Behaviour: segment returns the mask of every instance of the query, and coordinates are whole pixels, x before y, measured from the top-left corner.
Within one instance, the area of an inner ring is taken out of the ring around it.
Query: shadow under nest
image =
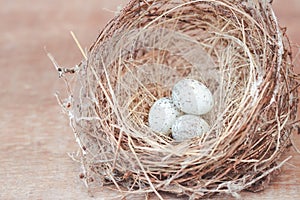
[[[88,52],[87,58],[80,63],[75,73],[76,83],[69,86],[71,108],[64,107],[70,117],[70,122],[81,150],[81,161],[83,165],[85,183],[91,188],[111,184],[126,194],[137,193],[154,193],[161,198],[160,191],[164,191],[193,198],[199,198],[218,193],[224,193],[237,196],[241,190],[259,191],[265,188],[272,174],[278,170],[285,161],[280,155],[290,146],[290,135],[297,126],[296,119],[298,99],[296,75],[293,71],[291,48],[287,37],[280,27],[270,4],[263,1],[254,2],[229,0],[197,0],[193,1],[177,0],[150,0],[146,1],[132,0],[117,16],[108,23]],[[148,113],[150,108],[158,98],[169,96],[175,83],[184,78],[191,78],[201,81],[212,91],[215,105],[212,111],[204,116],[211,126],[210,131],[197,138],[178,143],[170,137],[154,133],[148,126]]]

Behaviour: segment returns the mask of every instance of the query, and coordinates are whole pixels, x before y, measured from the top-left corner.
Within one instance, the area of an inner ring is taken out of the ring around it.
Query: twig
[[[87,59],[87,57],[80,44],[76,36],[75,35],[71,30],[70,32],[71,34],[78,47],[82,54],[85,59],[86,61]]]

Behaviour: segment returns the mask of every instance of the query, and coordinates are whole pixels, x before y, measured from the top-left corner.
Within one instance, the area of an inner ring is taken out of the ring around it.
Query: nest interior
[[[85,183],[92,188],[111,184],[124,193],[146,193],[153,192],[161,198],[160,192],[165,191],[194,198],[198,198],[217,193],[227,193],[237,196],[240,191],[245,190],[258,191],[264,188],[270,175],[281,166],[279,159],[290,143],[290,135],[295,127],[298,99],[296,76],[293,71],[292,57],[288,39],[280,27],[270,4],[265,1],[207,0],[132,0],[115,18],[108,23],[89,50],[87,59],[81,62],[76,73],[76,83],[70,90],[71,106],[68,110],[72,127],[81,150],[81,161],[83,166]],[[211,130],[200,137],[178,143],[171,138],[152,132],[148,125],[148,113],[152,104],[159,98],[169,96],[175,83],[184,78],[192,78],[203,82],[213,93],[215,105],[212,111],[204,116],[211,126]]]

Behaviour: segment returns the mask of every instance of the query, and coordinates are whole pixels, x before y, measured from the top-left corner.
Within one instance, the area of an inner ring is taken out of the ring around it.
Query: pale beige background
[[[71,1],[49,0],[0,0],[0,99],[0,199],[94,199],[89,197],[85,187],[78,177],[80,170],[80,166],[69,158],[66,153],[76,151],[77,147],[66,116],[62,115],[54,97],[54,91],[64,92],[64,85],[58,78],[57,74],[46,55],[44,51],[44,47],[55,56],[56,60],[63,66],[75,66],[82,58],[81,54],[70,36],[69,31],[75,32],[82,46],[87,47],[93,42],[101,29],[109,19],[113,17],[118,5],[124,5],[126,1],[116,0],[75,0]],[[300,199],[300,157],[292,149],[291,154],[295,157],[283,169],[282,174],[274,180],[268,189],[258,194],[243,193],[243,199]],[[300,16],[300,0],[274,0],[274,7],[282,25],[287,27],[293,44],[300,44],[299,26]],[[96,195],[97,199],[119,198],[117,193],[105,190]],[[296,144],[300,147],[300,135],[295,136]],[[133,199],[144,199],[138,196]],[[300,66],[296,69],[300,73]]]

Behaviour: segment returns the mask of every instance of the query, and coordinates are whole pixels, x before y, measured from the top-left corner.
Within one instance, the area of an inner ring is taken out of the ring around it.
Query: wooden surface
[[[75,66],[82,58],[69,33],[71,30],[75,32],[83,47],[87,47],[93,42],[99,31],[112,16],[120,3],[125,1],[117,0],[76,0],[70,1],[48,0],[30,0],[24,1],[18,0],[14,1],[0,0],[0,65],[1,69],[0,78],[0,162],[0,199],[93,199],[88,194],[84,184],[79,180],[80,165],[70,159],[67,153],[76,151],[77,147],[66,116],[62,115],[60,108],[57,104],[54,95],[56,91],[64,92],[64,85],[58,78],[57,74],[45,53],[44,47],[55,56],[56,60],[63,66]],[[242,199],[300,199],[300,156],[292,149],[289,153],[294,157],[283,167],[283,171],[265,191],[256,194],[246,192],[242,193]],[[299,24],[300,18],[300,0],[274,0],[274,7],[282,25],[287,27],[293,44],[300,44]],[[120,199],[120,194],[104,189],[98,193],[94,199]],[[300,136],[295,135],[295,143],[300,149]],[[141,195],[132,199],[144,199]],[[216,199],[227,199],[224,196]],[[300,73],[300,66],[296,69]],[[174,197],[165,197],[169,199]]]

